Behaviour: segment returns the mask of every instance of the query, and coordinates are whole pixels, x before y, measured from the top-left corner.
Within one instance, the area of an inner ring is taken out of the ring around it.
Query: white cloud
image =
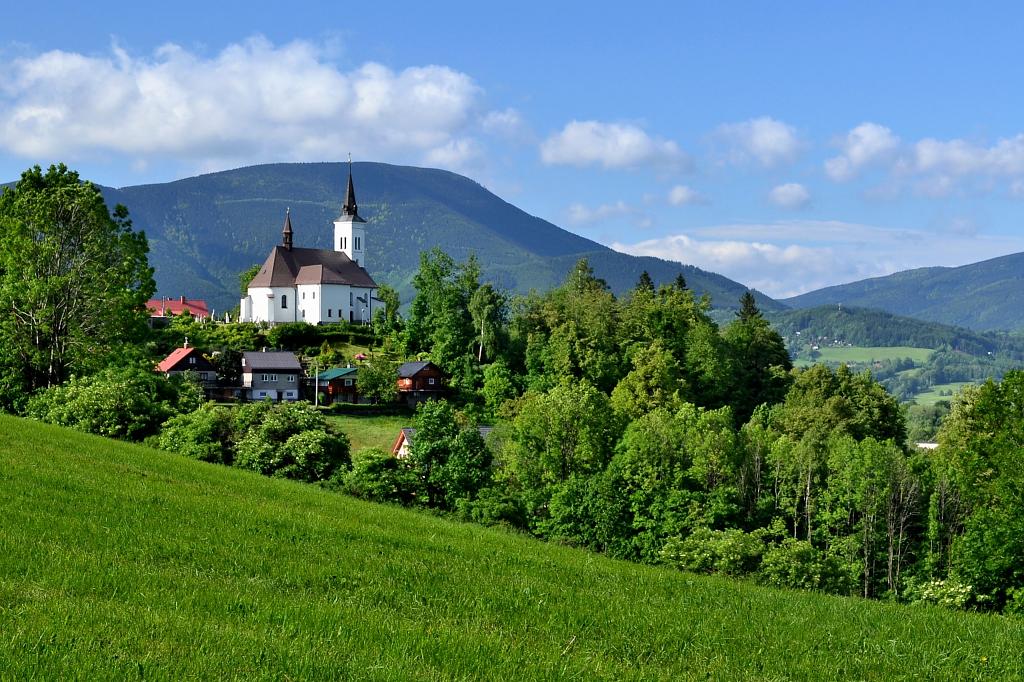
[[[840,145],[841,154],[825,161],[825,171],[830,178],[838,182],[850,180],[864,167],[892,159],[899,147],[900,140],[889,128],[870,122],[865,122],[850,130]]]
[[[806,206],[810,200],[810,194],[806,187],[798,183],[787,183],[774,187],[769,193],[768,198],[774,204],[780,207],[790,209],[797,209]]]
[[[666,258],[717,272],[778,298],[788,297],[823,287],[918,267],[937,265],[961,265],[1024,249],[1024,237],[993,237],[963,232],[953,232],[940,239],[927,232],[889,229],[876,226],[833,221],[789,220],[772,223],[732,224],[703,227],[679,234],[633,243],[613,243],[611,248],[628,253]]]
[[[728,146],[727,159],[735,163],[746,163],[753,161],[765,167],[772,167],[794,161],[801,149],[801,143],[795,128],[783,122],[767,117],[760,117],[743,122],[720,125],[715,132],[714,138],[724,141]]]
[[[427,151],[424,157],[424,162],[429,166],[442,168],[455,171],[463,171],[474,162],[483,157],[483,149],[477,141],[471,138],[458,138],[450,141],[443,145]]]
[[[690,187],[683,185],[676,185],[669,190],[668,197],[668,202],[673,206],[690,205],[705,204],[709,203],[707,198],[703,195]]]
[[[650,219],[638,208],[619,200],[612,204],[604,204],[594,207],[588,207],[580,203],[574,203],[569,206],[567,217],[569,223],[578,226],[588,225],[618,218],[629,218],[632,225],[640,227],[649,227]]]
[[[499,136],[514,140],[523,140],[533,137],[521,113],[512,107],[499,111],[491,111],[484,115],[481,121],[481,127],[485,133]]]
[[[674,141],[650,136],[639,127],[629,124],[606,123],[597,121],[574,121],[567,124],[561,132],[552,135],[540,144],[541,159],[547,165],[571,165],[578,166],[597,165],[610,169],[622,169],[643,167],[684,168],[689,165],[689,159]]]
[[[1019,134],[1011,138],[1000,139],[994,145],[986,147],[960,139],[942,141],[931,138],[922,139],[914,146],[914,167],[918,172],[947,174],[954,176],[976,175],[1017,176],[1024,174],[1024,134]]]
[[[397,71],[369,62],[351,71],[342,71],[327,60],[327,52],[304,40],[276,46],[260,36],[229,46],[210,58],[169,43],[147,57],[134,57],[115,47],[110,56],[90,56],[57,50],[0,65],[7,75],[0,87],[0,148],[25,157],[62,157],[96,153],[124,154],[134,158],[165,155],[216,165],[216,160],[304,160],[336,158],[349,151],[363,157],[436,156],[449,145],[467,147],[461,135],[472,119],[481,91],[469,76],[443,66],[416,66]]]

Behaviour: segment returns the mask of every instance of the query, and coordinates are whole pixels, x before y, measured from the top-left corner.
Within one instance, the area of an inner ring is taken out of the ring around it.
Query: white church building
[[[282,244],[274,247],[258,272],[248,285],[247,296],[240,302],[240,321],[276,324],[288,322],[303,322],[318,324],[346,321],[367,323],[371,321],[374,311],[383,304],[377,299],[377,285],[366,269],[365,222],[358,214],[350,163],[348,185],[341,216],[335,221],[332,249],[294,248],[290,211],[286,212]]]

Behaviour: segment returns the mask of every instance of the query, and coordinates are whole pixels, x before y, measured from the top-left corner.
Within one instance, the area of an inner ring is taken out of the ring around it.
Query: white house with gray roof
[[[346,321],[367,323],[371,321],[374,310],[382,304],[376,297],[378,286],[366,269],[366,245],[365,222],[358,214],[350,163],[348,185],[341,216],[335,221],[332,249],[294,248],[290,211],[286,211],[282,244],[274,247],[256,275],[249,283],[246,296],[240,301],[240,321],[276,324],[288,322],[303,322],[318,324]]]
[[[243,393],[246,399],[256,401],[268,399],[274,401],[294,401],[299,399],[299,392],[303,373],[301,365],[296,356],[290,352],[244,352],[242,359],[242,375]]]

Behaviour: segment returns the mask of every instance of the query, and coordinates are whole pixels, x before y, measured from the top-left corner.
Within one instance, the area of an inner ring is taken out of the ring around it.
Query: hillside
[[[873,308],[900,315],[978,330],[1024,330],[1024,309],[1018,303],[1024,296],[1024,253],[1017,253],[955,268],[943,267],[921,268],[818,290],[782,301],[793,308],[806,308],[829,304],[837,304]]]
[[[513,292],[525,293],[532,288],[543,290],[559,284],[579,257],[589,257],[597,273],[618,293],[633,287],[644,269],[659,283],[672,281],[681,272],[692,289],[710,295],[717,306],[735,307],[745,287],[724,277],[672,261],[621,254],[526,213],[467,178],[447,171],[372,163],[355,163],[353,172],[361,215],[368,220],[369,269],[378,281],[398,287],[407,303],[411,295],[410,283],[421,251],[438,245],[460,261],[474,252],[482,263],[486,278]],[[336,163],[262,165],[194,177],[167,183],[103,190],[109,204],[122,203],[129,207],[135,226],[147,232],[160,295],[205,297],[218,312],[238,305],[238,274],[252,264],[263,261],[272,245],[279,243],[285,209],[291,207],[296,245],[329,248],[333,231],[332,222],[340,212],[348,166]],[[776,302],[759,294],[759,304],[766,310],[782,309]]]
[[[746,584],[624,563],[506,533],[359,501],[308,486],[263,477],[0,415],[0,469],[5,492],[0,501],[0,653],[4,677],[53,679],[142,678],[345,679],[921,679],[1014,678],[1024,674],[1024,621],[767,589]]]

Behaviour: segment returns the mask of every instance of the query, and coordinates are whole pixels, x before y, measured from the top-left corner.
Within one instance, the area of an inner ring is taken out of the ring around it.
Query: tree
[[[0,402],[10,407],[18,401],[18,395],[65,382],[72,374],[94,371],[106,365],[123,344],[143,339],[147,327],[145,303],[154,292],[153,272],[147,261],[148,246],[144,233],[132,231],[127,209],[119,205],[110,213],[98,188],[62,164],[43,171],[37,166],[25,172],[13,189],[7,187],[0,196],[0,371],[2,375]]]
[[[251,410],[241,409],[235,420],[236,435],[241,438],[237,444],[234,466],[255,470],[265,475],[311,482],[328,480],[339,467],[346,465],[349,460],[349,441],[345,435],[334,433],[329,427],[324,416],[307,402],[295,402],[257,408]]]
[[[681,377],[681,369],[671,354],[664,347],[660,340],[655,340],[650,346],[640,349],[632,359],[633,369],[617,385],[611,395],[611,406],[628,420],[633,420],[659,407],[674,411],[681,403],[680,396],[684,387]]]
[[[762,315],[751,292],[746,291],[741,298],[737,319],[727,326],[723,334],[732,358],[733,375],[730,390],[730,402],[734,407],[738,423],[745,423],[759,404],[782,402],[790,381],[787,374],[793,367],[783,339],[769,324]]]
[[[248,288],[250,283],[259,272],[262,266],[259,264],[254,264],[239,274],[239,278],[240,292],[243,297],[248,295]]]
[[[360,394],[371,399],[375,403],[381,403],[385,404],[394,402],[398,396],[397,379],[397,364],[378,354],[373,360],[360,366],[357,375],[357,387]]]
[[[507,300],[505,296],[496,290],[489,284],[483,284],[477,288],[470,298],[468,306],[474,329],[478,334],[478,345],[477,362],[483,362],[486,351],[488,357],[493,358],[500,340],[502,336],[507,316]]]
[[[375,331],[379,336],[386,337],[399,332],[401,322],[399,317],[400,299],[398,291],[389,285],[381,284],[377,292],[377,298],[384,303],[384,309],[378,308],[374,314]]]
[[[491,455],[476,425],[471,422],[460,424],[458,416],[449,401],[439,400],[422,403],[417,407],[416,430],[409,457],[410,465],[424,485],[426,494],[421,501],[426,505],[450,510],[455,508],[459,500],[473,498],[490,480]]]
[[[635,287],[635,289],[647,291],[653,293],[655,290],[655,285],[648,272],[645,269],[641,274]]]

